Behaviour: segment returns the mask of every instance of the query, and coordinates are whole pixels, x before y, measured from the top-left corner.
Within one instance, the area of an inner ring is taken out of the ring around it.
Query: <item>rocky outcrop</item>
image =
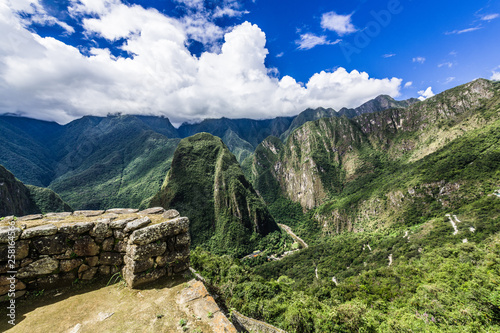
[[[0,165],[0,216],[15,215],[19,216],[43,212],[47,212],[47,209],[54,210],[71,210],[71,207],[65,203],[56,193],[51,190],[28,185],[24,185],[21,181],[17,180],[12,173]]]
[[[155,208],[146,212],[132,213],[128,210],[90,211],[79,211],[77,215],[69,213],[31,216],[27,219],[10,217],[3,219],[0,229],[0,281],[12,278],[14,289],[4,290],[0,297],[7,298],[9,292],[16,293],[16,297],[22,296],[28,289],[32,291],[55,288],[70,284],[79,280],[91,280],[97,277],[105,277],[121,273],[127,284],[132,288],[154,281],[163,276],[169,276],[186,271],[189,267],[190,242],[189,229],[189,220],[172,210],[167,212],[162,208]],[[90,221],[77,221],[86,218]],[[163,216],[175,216],[170,219]]]
[[[264,235],[279,229],[264,203],[244,176],[238,163],[235,158],[221,140],[207,133],[201,133],[181,141],[174,155],[171,168],[160,191],[150,203],[154,206],[161,206],[167,208],[174,207],[191,220],[190,232],[194,245],[211,243],[216,245],[213,250],[224,253],[243,254],[253,251],[253,245],[250,240],[253,234]]]

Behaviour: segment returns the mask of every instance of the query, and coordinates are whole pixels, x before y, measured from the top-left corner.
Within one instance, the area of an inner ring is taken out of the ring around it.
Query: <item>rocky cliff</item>
[[[315,216],[322,226],[329,226],[330,230],[337,232],[345,228],[355,230],[361,228],[357,222],[380,220],[383,212],[393,216],[388,220],[395,221],[397,216],[417,216],[416,212],[436,201],[451,208],[459,199],[458,187],[463,198],[480,195],[478,190],[471,190],[466,194],[464,188],[471,188],[474,177],[489,179],[488,183],[495,181],[490,169],[497,165],[498,154],[496,146],[498,138],[494,133],[498,123],[500,107],[500,84],[486,80],[479,79],[403,109],[395,108],[373,113],[366,113],[351,119],[346,117],[324,118],[306,123],[291,133],[286,143],[282,143],[276,138],[268,138],[256,149],[250,170],[255,187],[267,202],[271,203],[280,196],[300,203],[305,211],[319,207]],[[473,171],[467,171],[471,163],[486,165]],[[394,198],[405,192],[400,201]],[[406,176],[398,178],[404,169]],[[444,193],[444,197],[433,192]],[[439,172],[432,171],[439,166]],[[420,207],[414,208],[426,200]]]
[[[236,159],[219,137],[215,137],[207,133],[201,133],[181,140],[174,154],[171,168],[160,191],[151,201],[152,206],[158,205],[166,208],[175,207],[191,221],[191,234],[194,245],[205,244],[212,245],[213,250],[240,255],[250,252],[254,249],[256,239],[278,229],[276,224],[266,208],[264,203],[244,176]]]
[[[72,210],[70,206],[65,203],[58,195],[51,190],[30,185],[26,186],[20,181],[16,179],[12,173],[0,165],[0,216],[14,215],[19,216],[36,213],[52,211],[63,211]]]

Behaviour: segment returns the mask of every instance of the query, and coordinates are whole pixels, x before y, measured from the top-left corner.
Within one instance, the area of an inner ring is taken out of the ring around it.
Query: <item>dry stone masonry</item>
[[[0,300],[6,300],[14,288],[16,298],[25,294],[27,290],[37,291],[70,285],[80,280],[91,280],[98,277],[108,277],[122,275],[128,286],[132,288],[154,281],[164,276],[169,276],[180,273],[189,269],[190,242],[188,218],[179,216],[178,211],[157,207],[140,211],[133,209],[90,210],[60,213],[38,214],[16,218],[12,216],[3,218],[0,223]]]

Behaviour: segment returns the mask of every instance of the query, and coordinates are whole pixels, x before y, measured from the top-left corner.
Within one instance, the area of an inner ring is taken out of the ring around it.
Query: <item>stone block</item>
[[[122,240],[126,238],[127,236],[122,230],[118,229],[114,229],[113,232],[113,236],[117,239],[118,239]]]
[[[180,215],[178,211],[174,209],[169,209],[163,213],[163,218],[167,219],[167,220],[179,217]]]
[[[146,216],[135,220],[128,223],[127,224],[123,230],[124,233],[129,233],[133,231],[146,226],[150,224],[151,222],[150,218]]]
[[[136,219],[137,218],[131,217],[129,218],[112,221],[109,226],[113,229],[123,229],[127,224],[128,223]]]
[[[0,274],[3,274],[9,271],[16,270],[20,265],[19,261],[16,261],[14,265],[13,265],[10,263],[0,264]]]
[[[49,257],[45,257],[36,261],[25,267],[19,269],[17,277],[21,279],[35,277],[43,275],[51,274],[59,268],[59,261],[55,259]]]
[[[133,243],[141,245],[149,244],[167,236],[171,236],[176,235],[187,232],[189,228],[189,219],[185,217],[181,217],[175,219],[160,223],[144,227],[144,228],[136,230],[131,234],[130,241]]]
[[[59,213],[49,213],[45,214],[45,217],[48,218],[62,219],[68,217],[72,215],[72,212],[61,212]]]
[[[65,252],[68,248],[67,240],[67,236],[64,234],[57,234],[52,236],[40,237],[32,240],[33,247],[41,254],[48,255],[60,254]]]
[[[98,273],[101,275],[110,275],[111,269],[110,271],[111,266],[102,265],[98,267]]]
[[[74,246],[74,251],[77,256],[94,256],[98,254],[100,250],[100,248],[90,236],[83,236],[83,237],[76,240]]]
[[[130,270],[134,273],[137,273],[145,271],[153,267],[155,262],[152,258],[151,258],[144,260],[134,260],[127,256],[125,256],[124,259],[125,263]]]
[[[161,207],[152,207],[154,208],[149,208],[141,211],[137,213],[140,215],[157,214],[161,214],[165,212],[165,209]]]
[[[102,252],[99,259],[101,265],[119,266],[123,263],[123,259],[121,254],[120,253],[110,252]]]
[[[93,229],[94,225],[94,222],[76,222],[70,224],[64,225],[59,227],[58,231],[62,233],[75,234],[80,234],[88,232]]]
[[[15,241],[18,239],[22,232],[20,228],[15,227],[11,226],[4,226],[0,227],[0,244],[3,244],[8,243],[11,241]]]
[[[7,261],[9,258],[9,253],[10,255],[14,254],[15,261],[16,260],[20,260],[28,256],[29,252],[29,241],[25,240],[21,240],[23,241],[19,241],[15,242],[15,244],[14,248],[10,248],[10,250],[8,245],[0,245],[0,261]]]
[[[114,245],[114,249],[112,249],[116,252],[125,253],[127,248],[127,242],[125,241],[119,241]]]
[[[174,252],[166,253],[166,254],[162,256],[158,256],[156,259],[158,266],[162,267],[168,265],[166,264],[170,265],[176,262],[183,262],[190,259],[189,258],[190,254],[190,250],[188,249],[183,250],[185,251],[179,252]]]
[[[85,262],[88,266],[93,267],[97,266],[99,263],[99,257],[95,256],[90,256],[92,257],[87,257],[85,258]]]
[[[162,255],[166,250],[166,242],[156,242],[144,245],[128,244],[126,252],[129,257],[133,260],[145,260],[152,257]]]
[[[70,260],[61,260],[60,263],[60,268],[61,272],[68,272],[79,267],[79,266],[83,264],[83,260],[81,259],[72,259]]]
[[[118,208],[112,208],[114,209],[110,209],[106,210],[106,213],[123,214],[131,214],[136,213],[140,210],[136,209],[132,209]]]
[[[167,273],[165,268],[155,269],[150,272],[146,273],[141,273],[135,274],[129,269],[125,266],[123,270],[123,275],[125,280],[127,284],[130,288],[136,288],[140,286],[157,280],[162,277]]]
[[[53,235],[57,233],[58,229],[55,225],[51,224],[47,224],[47,225],[36,226],[36,227],[25,229],[20,237],[22,239],[27,239],[40,236],[46,236]]]
[[[81,210],[77,211],[74,211],[73,215],[76,216],[92,217],[102,215],[104,212],[104,210]]]
[[[17,221],[29,221],[41,219],[43,218],[43,215],[41,214],[31,214],[33,215],[28,215],[20,217],[18,217]]]
[[[103,219],[96,221],[94,226],[92,230],[90,231],[90,235],[94,237],[103,239],[106,238],[111,237],[113,233],[110,226],[110,220],[108,219]]]
[[[79,269],[78,275],[79,279],[84,280],[89,280],[93,279],[96,274],[98,270],[98,267],[90,267],[86,265],[83,265],[80,267],[81,271]],[[83,269],[81,268],[85,266],[86,266],[85,269]]]
[[[183,249],[190,246],[191,239],[189,233],[184,233],[186,234],[183,234],[176,236],[176,242],[175,240],[176,246],[176,248],[181,249]]]
[[[114,238],[112,237],[105,239],[102,244],[102,250],[104,251],[108,251],[108,252],[113,250],[114,244]]]

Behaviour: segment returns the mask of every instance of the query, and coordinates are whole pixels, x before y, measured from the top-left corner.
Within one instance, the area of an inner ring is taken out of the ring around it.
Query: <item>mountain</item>
[[[497,282],[500,276],[500,83],[480,79],[447,91],[403,109],[394,108],[349,118],[345,116],[320,119],[306,123],[294,131],[285,143],[275,137],[268,137],[257,148],[247,169],[255,188],[263,197],[276,221],[290,226],[310,246],[280,260],[263,262],[252,265],[226,257],[216,256],[200,249],[192,253],[193,268],[213,282],[225,304],[250,317],[265,321],[289,332],[495,332],[500,330],[500,293]]]
[[[11,215],[21,216],[38,213],[72,211],[72,208],[63,201],[57,194],[50,190],[29,185],[27,186],[15,178],[13,174],[0,165],[0,217]]]
[[[366,113],[350,119],[344,116],[339,118],[324,118],[306,123],[292,133],[285,144],[274,138],[268,138],[257,148],[250,171],[256,189],[269,204],[281,198],[300,203],[304,211],[313,210],[315,218],[324,232],[354,231],[398,222],[412,224],[421,219],[416,216],[430,216],[443,207],[457,207],[477,199],[486,193],[492,193],[498,181],[499,159],[499,84],[480,79],[444,92],[425,101],[417,103],[405,109],[390,109],[375,113]]]
[[[246,180],[236,159],[221,139],[207,133],[201,133],[181,140],[174,154],[170,170],[160,191],[152,200],[150,205],[176,209],[184,216],[190,217],[190,230],[193,246],[203,244],[207,245],[216,253],[230,253],[238,256],[252,252],[257,246],[258,242],[262,237],[279,230],[274,220],[266,208],[264,203],[254,190],[251,184]]]
[[[353,109],[345,108],[340,109],[338,112],[330,108],[326,109],[324,108],[308,109],[302,112],[294,118],[288,129],[279,136],[284,141],[286,141],[291,133],[296,129],[309,121],[313,121],[325,117],[339,117],[344,116],[351,118],[367,113],[372,113],[381,111],[392,108],[405,108],[419,101],[413,97],[407,100],[397,101],[387,95],[381,95]]]
[[[244,119],[229,119],[224,117],[219,119],[206,119],[199,123],[195,124],[191,124],[185,123],[180,126],[178,130],[180,137],[187,137],[202,132],[206,132],[221,138],[235,156],[240,163],[253,152],[259,143],[265,138],[270,135],[278,136],[288,129],[294,117],[279,117],[271,119],[262,120]]]

